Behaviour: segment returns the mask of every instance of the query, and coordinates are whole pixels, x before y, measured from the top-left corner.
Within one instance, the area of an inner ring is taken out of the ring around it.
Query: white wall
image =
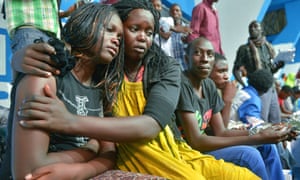
[[[235,58],[238,47],[247,41],[248,35],[248,26],[251,21],[257,19],[264,1],[262,0],[220,0],[215,4],[219,14],[220,28],[221,33],[222,47],[229,62],[230,67],[230,74],[231,72],[232,66]],[[298,64],[286,65],[283,70],[288,73],[291,72],[297,72],[298,68],[300,67],[300,63],[296,63]]]
[[[238,47],[246,42],[248,37],[248,24],[253,20],[257,19],[259,13],[264,2],[263,0],[220,0],[215,4],[219,14],[220,28],[221,33],[222,47],[227,58],[230,63],[230,70],[235,58]]]

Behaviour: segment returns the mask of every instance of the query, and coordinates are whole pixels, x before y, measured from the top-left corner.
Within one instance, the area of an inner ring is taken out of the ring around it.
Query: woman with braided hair
[[[83,116],[95,116],[102,117],[106,106],[109,107],[119,85],[122,77],[123,57],[118,55],[122,42],[123,32],[122,23],[115,9],[110,6],[98,3],[92,4],[92,3],[75,10],[63,29],[63,33],[65,41],[71,48],[71,52],[72,56],[62,49],[53,48],[47,44],[42,42],[30,45],[18,51],[14,54],[14,58],[22,58],[25,54],[33,57],[54,56],[62,61],[75,64],[74,68],[60,76],[50,76],[46,78],[19,73],[14,84],[12,91],[12,101],[8,124],[8,138],[7,136],[8,147],[4,161],[1,165],[1,170],[0,175],[1,179],[12,179],[21,180],[26,176],[26,180],[32,177],[26,175],[34,170],[44,166],[56,164],[60,165],[60,174],[53,174],[51,169],[46,173],[47,179],[87,179],[114,167],[116,154],[114,143],[72,134],[67,135],[63,133],[53,133],[37,129],[33,129],[29,131],[20,126],[18,122],[22,119],[17,115],[22,101],[25,97],[35,95],[45,96],[43,88],[53,91],[71,113]],[[62,43],[59,40],[52,41],[60,47]],[[44,175],[39,174],[34,179]]]
[[[205,155],[191,148],[182,138],[176,126],[174,112],[176,108],[179,97],[180,87],[180,76],[181,72],[178,63],[172,58],[165,55],[160,48],[153,44],[153,40],[154,34],[158,32],[159,22],[159,14],[153,7],[149,0],[122,0],[113,5],[118,11],[123,23],[125,51],[124,58],[124,78],[113,107],[112,115],[115,116],[105,118],[76,116],[68,112],[55,97],[52,92],[46,89],[49,97],[34,96],[25,100],[20,109],[19,114],[22,118],[31,117],[41,121],[21,121],[20,124],[26,128],[37,128],[49,131],[62,132],[69,134],[76,134],[104,140],[116,142],[118,151],[117,166],[120,170],[156,175],[172,179],[182,179],[186,180],[195,179],[258,179],[258,177],[246,168],[242,168],[226,162],[222,160],[217,160],[209,155]]]

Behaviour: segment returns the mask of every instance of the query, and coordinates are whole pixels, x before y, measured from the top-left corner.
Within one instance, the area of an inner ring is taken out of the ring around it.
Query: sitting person
[[[292,88],[293,92],[291,96],[290,96],[285,100],[284,101],[284,105],[285,109],[294,113],[297,113],[295,112],[299,111],[298,104],[300,96],[300,86],[298,85],[296,85]]]
[[[281,112],[282,121],[285,121],[283,120],[290,118],[293,113],[293,111],[286,108],[284,103],[287,98],[291,97],[293,93],[293,89],[288,85],[283,85],[280,89],[278,93],[278,101]]]
[[[221,111],[222,117],[225,127],[227,127],[230,120],[230,113],[231,109],[232,101],[234,98],[239,89],[237,88],[238,84],[236,81],[230,81],[229,77],[229,73],[228,62],[224,55],[217,53],[215,53],[215,60],[209,77],[213,80],[218,90],[220,96],[221,96],[224,103],[224,107]]]
[[[165,55],[153,42],[153,35],[158,32],[158,14],[148,0],[121,0],[113,5],[118,11],[123,23],[125,48],[124,73],[124,78],[118,92],[117,98],[113,106],[112,117],[101,118],[88,116],[76,116],[70,113],[49,89],[44,89],[48,96],[35,96],[26,98],[19,112],[21,118],[37,119],[40,121],[19,121],[23,128],[41,129],[49,131],[62,132],[66,134],[77,134],[104,140],[112,141],[117,143],[117,168],[126,171],[143,173],[161,176],[170,179],[181,179],[185,180],[196,179],[260,179],[256,175],[247,169],[216,159],[212,156],[203,154],[191,148],[181,137],[174,120],[174,112],[178,101],[180,89],[180,66],[174,59]],[[33,172],[33,176],[37,176],[37,170]],[[36,60],[37,67],[42,67]],[[52,168],[47,166],[43,170]]]
[[[211,71],[212,65],[215,56],[213,46],[206,38],[201,37],[192,41],[189,45],[186,53],[187,57],[188,68],[182,76],[180,98],[176,112],[177,122],[183,131],[184,137],[193,148],[214,156],[218,159],[223,159],[241,166],[248,168],[263,179],[284,179],[279,158],[275,146],[269,143],[277,143],[284,140],[288,137],[290,130],[275,126],[265,129],[256,134],[249,136],[251,133],[247,130],[229,130],[225,128],[220,111],[223,106],[222,100],[218,95],[217,90],[212,80],[208,78]],[[207,127],[212,129],[214,136],[204,134]],[[251,146],[240,146],[243,145],[258,145],[265,144],[260,146],[262,148],[255,148]]]
[[[24,98],[28,96],[37,95],[45,96],[44,89],[44,85],[48,89],[53,91],[63,102],[70,112],[82,116],[98,116],[102,117],[105,110],[109,105],[121,81],[118,68],[122,61],[118,54],[123,34],[122,23],[116,10],[109,6],[96,3],[92,3],[80,7],[74,12],[66,24],[63,29],[63,35],[66,43],[71,49],[72,57],[64,48],[64,43],[58,40],[53,39],[48,43],[53,43],[55,50],[47,44],[42,44],[43,39],[38,39],[40,43],[27,46],[47,54],[54,58],[63,62],[66,68],[64,72],[61,76],[57,77],[52,76],[45,78],[29,75],[19,74],[15,81],[12,92],[12,101],[8,124],[8,131],[6,156],[1,168],[1,178],[6,179],[24,179],[25,176],[35,170],[47,165],[51,165],[55,164],[61,167],[61,173],[56,176],[49,173],[45,174],[48,178],[57,179],[87,179],[114,167],[116,155],[114,143],[97,139],[91,139],[87,137],[79,135],[69,135],[57,133],[51,133],[38,129],[26,130],[18,123],[21,119],[18,115],[18,110]],[[26,48],[18,51],[14,54],[14,59],[22,58],[26,53],[33,56],[39,56]],[[28,121],[32,118],[26,118]]]

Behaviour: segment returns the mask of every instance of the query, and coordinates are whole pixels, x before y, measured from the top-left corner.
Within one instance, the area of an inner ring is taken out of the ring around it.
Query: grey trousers
[[[266,122],[275,123],[280,123],[281,121],[281,111],[279,105],[278,99],[278,95],[276,91],[274,86],[272,86],[267,92],[260,96],[262,102],[262,106],[261,115],[262,119],[266,121]]]

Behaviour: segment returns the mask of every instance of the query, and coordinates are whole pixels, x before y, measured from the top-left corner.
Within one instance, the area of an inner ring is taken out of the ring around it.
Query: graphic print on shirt
[[[77,115],[84,116],[88,116],[89,112],[96,112],[100,113],[101,112],[101,108],[100,107],[95,109],[93,108],[89,108],[87,105],[88,101],[89,103],[89,98],[86,96],[75,95],[75,98],[70,98],[65,95],[62,91],[59,91],[59,93],[63,99],[65,104],[68,104],[69,107],[72,107],[74,112],[76,112]],[[74,101],[76,102],[73,102]]]
[[[205,132],[204,131],[207,127],[210,120],[212,116],[212,109],[210,109],[206,111],[202,117],[201,113],[197,110],[195,113],[196,118],[198,122],[198,126],[201,132],[201,134]]]
[[[86,107],[86,103],[89,101],[87,97],[85,96],[76,96],[75,100],[76,98],[77,108],[77,114],[83,116],[87,116],[88,111]]]

